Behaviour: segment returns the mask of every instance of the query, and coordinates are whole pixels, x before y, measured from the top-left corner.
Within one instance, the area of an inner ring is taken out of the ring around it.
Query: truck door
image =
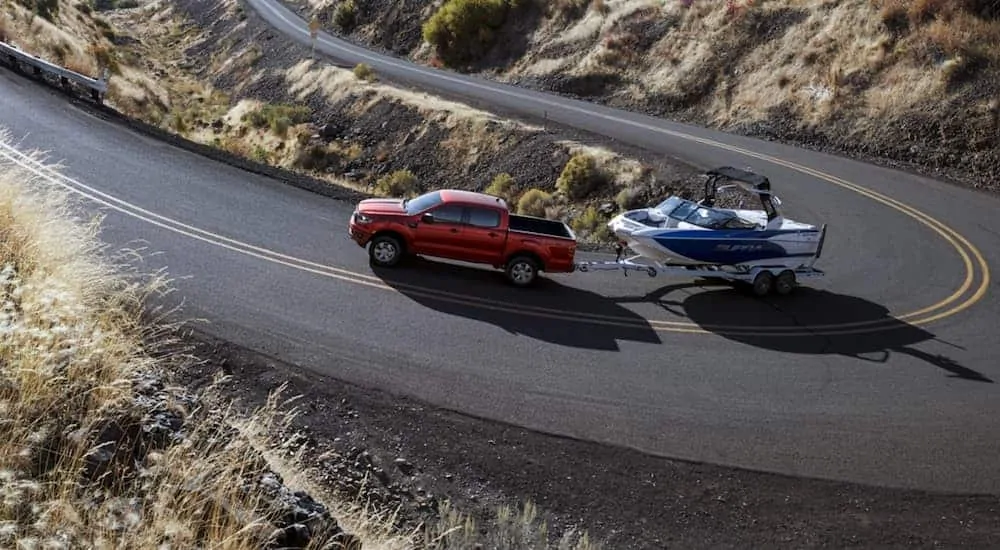
[[[414,253],[449,258],[453,258],[461,252],[462,246],[461,236],[464,228],[462,224],[463,206],[454,204],[444,204],[428,211],[433,217],[432,221],[420,220],[414,232]]]
[[[507,231],[500,227],[502,218],[500,210],[488,207],[466,206],[467,215],[465,227],[461,237],[465,253],[471,260],[478,263],[495,264],[501,261],[503,252],[505,247]]]

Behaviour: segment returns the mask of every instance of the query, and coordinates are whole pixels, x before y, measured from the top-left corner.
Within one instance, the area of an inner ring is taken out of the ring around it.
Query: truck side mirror
[[[434,217],[433,213],[426,213],[422,215],[421,221],[425,223],[433,223],[434,221]]]

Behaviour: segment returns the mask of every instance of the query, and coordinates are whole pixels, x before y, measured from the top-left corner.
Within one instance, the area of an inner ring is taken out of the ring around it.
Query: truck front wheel
[[[507,262],[505,269],[506,276],[511,283],[519,287],[526,287],[532,285],[537,279],[539,269],[539,265],[533,258],[524,255],[520,255],[514,257]]]
[[[399,263],[403,256],[403,249],[401,243],[396,237],[389,235],[378,235],[372,239],[369,245],[369,254],[371,262],[375,265],[381,267],[393,267]]]

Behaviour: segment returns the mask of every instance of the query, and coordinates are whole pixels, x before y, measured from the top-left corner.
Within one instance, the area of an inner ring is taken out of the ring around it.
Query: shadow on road
[[[659,344],[661,340],[656,332],[643,317],[607,298],[594,293],[565,286],[547,277],[540,278],[536,287],[525,289],[514,288],[507,283],[502,272],[487,269],[418,258],[408,259],[406,264],[390,269],[371,267],[375,274],[399,292],[422,305],[437,311],[493,324],[511,333],[571,347],[618,352],[620,340]],[[605,318],[588,322],[574,322],[589,316],[600,316]],[[475,303],[475,300],[487,300],[489,304]]]
[[[790,296],[758,299],[728,285],[715,287],[713,283],[697,282],[666,286],[640,297],[615,299],[620,303],[653,303],[678,320],[683,317],[707,330],[731,340],[765,349],[799,354],[840,355],[875,363],[887,363],[892,353],[904,354],[921,360],[949,372],[949,376],[974,381],[994,383],[981,373],[963,366],[947,356],[928,353],[910,346],[937,338],[924,329],[893,318],[886,307],[865,299],[807,287],[800,287]],[[810,334],[793,336],[764,333],[780,330],[785,327],[793,327]],[[833,332],[857,330],[851,334],[828,334]],[[688,289],[701,289],[699,293],[680,292]],[[837,327],[830,325],[855,325]]]

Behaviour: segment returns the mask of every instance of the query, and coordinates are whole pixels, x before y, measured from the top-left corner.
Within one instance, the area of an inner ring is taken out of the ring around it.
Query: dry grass
[[[291,170],[306,172],[337,185],[361,191],[372,191],[378,181],[349,180],[338,175],[336,167],[363,155],[370,155],[380,162],[389,154],[388,144],[366,148],[339,139],[327,144],[310,138],[319,131],[317,123],[298,116],[275,116],[283,107],[248,99],[232,104],[228,95],[212,88],[187,68],[193,64],[179,52],[206,42],[208,35],[189,23],[172,4],[154,0],[135,12],[109,16],[116,25],[128,29],[140,41],[134,54],[144,59],[161,75],[159,79],[169,96],[162,102],[170,108],[160,115],[140,117],[200,143],[214,145],[241,156]],[[464,104],[421,93],[398,89],[370,77],[364,65],[347,70],[306,58],[280,74],[293,98],[292,103],[300,106],[317,95],[331,104],[349,104],[350,115],[358,117],[389,102],[417,113],[423,121],[412,129],[413,140],[422,137],[433,125],[447,130],[447,136],[438,144],[448,157],[449,169],[458,174],[466,173],[507,144],[512,133],[523,135],[544,132],[544,128],[502,118]],[[570,154],[585,153],[595,158],[602,171],[612,175],[612,188],[601,190],[606,199],[614,196],[619,190],[646,175],[639,163],[606,150],[569,141],[560,143]],[[260,53],[252,48],[228,51],[225,46],[212,48],[208,74],[237,76],[245,86],[269,75],[255,65]],[[236,17],[237,5],[226,3],[231,16]],[[552,208],[550,215],[563,215],[567,209]]]
[[[7,39],[26,51],[85,75],[98,78],[106,68],[110,73],[108,104],[130,114],[151,118],[162,118],[165,111],[167,94],[157,81],[144,71],[140,61],[125,55],[111,40],[116,34],[115,28],[104,16],[92,10],[87,3],[73,0],[57,0],[58,10],[51,20],[37,15],[24,3],[11,0],[3,0],[0,16],[0,29]]]
[[[260,548],[272,534],[276,517],[271,500],[256,480],[268,467],[246,437],[226,424],[227,411],[190,409],[180,393],[161,388],[145,396],[140,388],[156,384],[162,369],[184,359],[170,351],[174,343],[170,327],[144,321],[144,306],[150,293],[163,291],[167,281],[160,275],[144,280],[101,257],[102,247],[94,234],[98,225],[80,223],[68,198],[41,177],[6,160],[0,164],[0,284],[2,299],[0,373],[0,541],[4,547],[138,548],[177,547]],[[144,430],[156,425],[157,417],[182,420],[183,428],[160,439]],[[271,417],[264,411],[246,421],[264,426]]]
[[[100,222],[82,223],[68,197],[39,175],[4,159],[0,163],[0,329],[4,333],[0,351],[0,545],[5,547],[136,548],[177,547],[262,548],[272,536],[282,513],[264,482],[273,470],[299,485],[310,485],[291,462],[279,460],[266,449],[297,412],[275,392],[267,404],[250,415],[240,415],[221,399],[213,386],[196,400],[178,389],[159,386],[164,370],[181,368],[192,359],[176,351],[173,327],[148,320],[147,298],[168,288],[163,274],[139,278],[122,263],[107,260],[96,234]],[[500,508],[494,523],[481,532],[468,517],[445,506],[440,522],[408,534],[393,530],[391,511],[369,509],[360,494],[356,501],[328,499],[341,525],[361,535],[365,548],[468,548],[478,542],[497,548],[548,548],[546,526],[531,503],[520,509]],[[319,548],[340,531],[331,523],[314,527],[311,548]],[[585,537],[570,532],[559,541],[557,548],[597,548]],[[178,424],[154,438],[148,430],[174,418]],[[323,491],[309,486],[314,495]]]
[[[568,25],[554,17],[533,35],[529,53],[507,72],[507,76],[563,74],[582,75],[622,72],[634,83],[625,91],[637,98],[659,93],[684,108],[695,105],[715,124],[763,118],[776,106],[789,106],[805,121],[817,125],[843,109],[857,109],[862,116],[891,116],[950,93],[949,85],[967,78],[976,66],[1000,61],[1000,22],[980,19],[965,8],[970,2],[945,0],[846,0],[838,3],[821,0],[779,0],[751,3],[732,13],[723,2],[661,2],[653,0],[603,0],[603,13],[593,9]],[[635,47],[644,31],[653,22],[666,28],[643,49]],[[544,51],[568,51],[573,53],[559,57],[545,56]],[[775,32],[774,37],[763,39],[764,32]]]
[[[167,407],[186,423],[183,439],[156,447],[135,435],[154,412],[136,386],[186,358],[172,354],[172,331],[145,323],[140,312],[147,296],[166,287],[163,278],[139,283],[118,271],[125,266],[101,263],[95,225],[81,225],[62,196],[36,176],[10,164],[0,164],[0,223],[5,336],[0,386],[2,414],[0,452],[0,545],[147,548],[166,544],[172,547],[260,548],[271,534],[276,517],[267,497],[252,481],[279,464],[260,449],[280,417],[276,401],[248,417],[238,417],[222,402],[221,409],[191,408],[177,396],[166,398]],[[248,157],[292,168],[301,157],[307,125],[292,123],[275,133],[269,124],[257,130],[244,116],[265,105],[251,101],[230,105],[228,97],[193,78],[177,53],[201,37],[176,25],[168,9],[145,19],[147,35],[160,39],[126,59],[109,49],[115,25],[135,20],[131,14],[109,14],[109,24],[62,2],[58,26],[26,17],[20,7],[5,2],[0,29],[26,49],[95,75],[98,60],[115,62],[110,103],[127,114],[159,124],[203,142],[212,142]],[[391,511],[370,509],[359,494],[358,501],[329,500],[343,526],[362,535],[366,548],[467,548],[482,542],[498,548],[548,547],[546,526],[530,503],[516,509],[504,507],[482,528],[447,505],[440,521],[410,534],[393,530]],[[358,80],[348,71],[299,67],[289,73],[289,79],[309,87],[351,82],[349,90],[327,88],[331,95],[349,93],[379,101],[401,101],[417,106],[429,118],[487,136],[487,122],[508,127],[515,124],[456,103]],[[93,475],[95,448],[108,426],[116,426],[126,437],[100,475]],[[586,537],[569,532],[557,544],[558,548],[595,548]],[[260,52],[249,51],[238,61],[251,67]],[[348,148],[329,152],[354,157],[360,152]],[[219,403],[210,389],[201,403]],[[595,151],[607,164],[618,157]],[[222,121],[222,132],[212,125]]]

